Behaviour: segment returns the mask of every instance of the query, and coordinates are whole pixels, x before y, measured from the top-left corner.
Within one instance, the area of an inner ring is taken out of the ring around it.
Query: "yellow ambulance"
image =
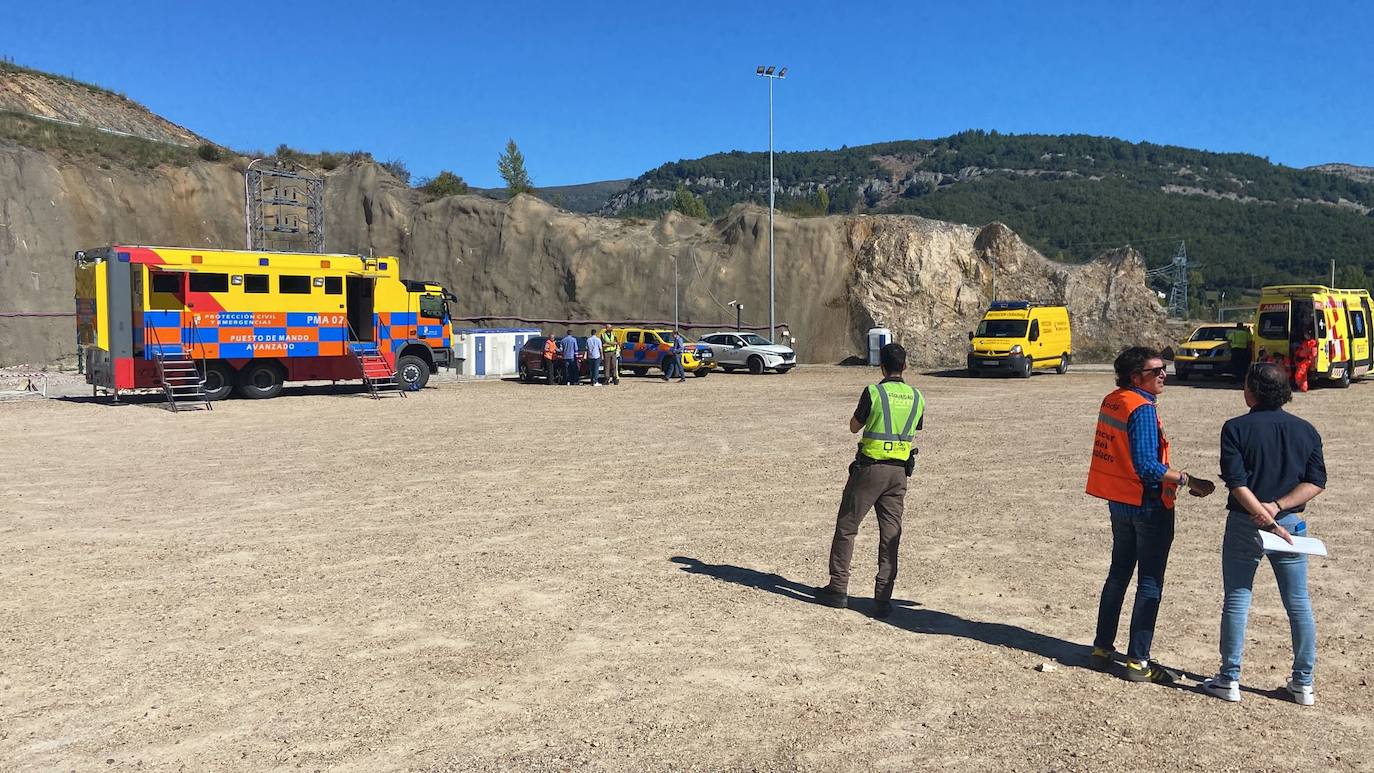
[[[1041,305],[1026,301],[994,301],[985,313],[976,330],[969,333],[970,344],[967,356],[967,371],[973,376],[996,372],[1009,373],[1027,379],[1035,368],[1052,368],[1061,375],[1067,371],[1072,359],[1071,329],[1067,307]]]
[[[1297,348],[1308,334],[1314,337],[1318,345],[1318,355],[1308,374],[1309,381],[1328,380],[1341,387],[1348,386],[1351,379],[1362,376],[1370,370],[1374,331],[1371,327],[1371,296],[1365,289],[1335,289],[1317,285],[1279,285],[1263,287],[1254,323],[1253,352],[1256,361],[1282,356],[1290,364]]]

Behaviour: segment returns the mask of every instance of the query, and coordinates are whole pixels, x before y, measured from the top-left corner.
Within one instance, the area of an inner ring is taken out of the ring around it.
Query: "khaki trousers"
[[[876,510],[879,529],[878,568],[875,580],[875,599],[890,600],[898,569],[898,558],[905,498],[908,480],[904,466],[885,464],[860,465],[856,462],[850,465],[850,473],[841,498],[829,559],[830,589],[842,593],[847,593],[854,542],[860,524],[871,508]]]

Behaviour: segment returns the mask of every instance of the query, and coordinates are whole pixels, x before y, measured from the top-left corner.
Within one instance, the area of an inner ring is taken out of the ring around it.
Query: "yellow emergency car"
[[[1201,324],[1178,346],[1174,359],[1175,376],[1182,382],[1193,376],[1229,374],[1231,367],[1232,353],[1228,336],[1236,327],[1231,323]],[[1253,326],[1246,324],[1246,330],[1253,334]]]
[[[646,375],[651,368],[657,368],[666,375],[673,337],[671,329],[629,327],[613,329],[613,333],[620,346],[620,368],[641,376]],[[709,346],[684,341],[682,363],[684,372],[693,374],[698,377],[705,377],[715,366],[714,356]]]
[[[1329,380],[1342,387],[1347,386],[1352,378],[1362,376],[1370,370],[1374,331],[1371,327],[1371,296],[1365,289],[1336,289],[1318,285],[1264,286],[1255,318],[1255,333],[1252,346],[1256,361],[1281,356],[1290,363],[1295,350],[1308,335],[1314,337],[1318,345],[1318,355],[1309,372],[1309,380]]]
[[[1067,372],[1072,359],[1071,331],[1068,312],[1065,307],[1040,305],[1027,301],[994,301],[985,313],[976,330],[969,333],[970,344],[967,356],[967,365],[970,375],[976,376],[993,372],[1007,372],[1026,379],[1035,368],[1053,368],[1060,374]]]

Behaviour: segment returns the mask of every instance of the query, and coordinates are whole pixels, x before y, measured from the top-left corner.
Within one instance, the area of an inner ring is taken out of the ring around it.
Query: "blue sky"
[[[1316,0],[1303,9],[1291,2],[815,2],[765,3],[369,2],[214,3],[75,1],[9,3],[0,26],[0,54],[27,66],[65,74],[123,92],[163,116],[234,149],[370,150],[379,160],[402,159],[418,178],[448,168],[478,187],[500,186],[495,163],[508,137],[518,141],[536,185],[558,185],[635,176],[664,162],[724,151],[767,149],[767,90],[756,64],[787,65],[790,73],[775,89],[776,148],[805,151],[898,139],[934,138],[972,127],[1010,133],[1083,133],[1222,151],[1250,152],[1293,167],[1338,161],[1374,167],[1374,3]]]

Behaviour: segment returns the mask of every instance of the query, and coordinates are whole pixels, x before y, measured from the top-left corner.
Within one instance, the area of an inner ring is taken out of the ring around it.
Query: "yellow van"
[[[1071,332],[1068,311],[1064,306],[1044,306],[1025,301],[994,301],[984,315],[976,331],[969,333],[970,346],[967,357],[969,375],[977,376],[991,372],[1008,372],[1026,379],[1034,368],[1053,368],[1061,374],[1067,371],[1072,359]]]
[[[1374,332],[1371,328],[1371,296],[1365,289],[1334,289],[1317,285],[1264,286],[1256,313],[1253,352],[1256,361],[1281,355],[1291,364],[1293,352],[1308,334],[1314,336],[1318,346],[1318,355],[1308,375],[1310,381],[1329,380],[1342,387],[1348,386],[1352,377],[1359,377],[1370,371]]]

